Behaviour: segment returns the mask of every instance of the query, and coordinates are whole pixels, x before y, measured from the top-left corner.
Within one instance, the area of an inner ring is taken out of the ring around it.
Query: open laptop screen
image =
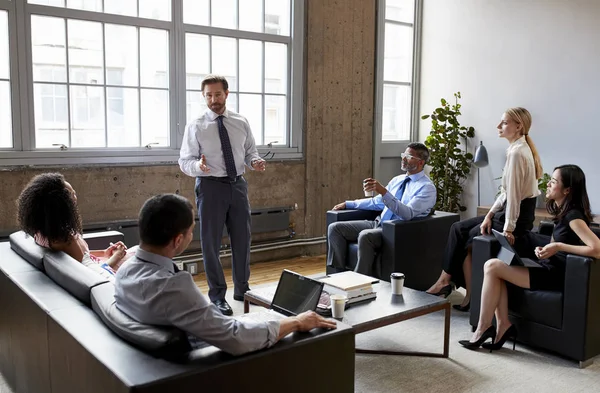
[[[295,273],[288,270],[284,270],[279,281],[272,303],[272,309],[285,315],[297,315],[303,312],[311,310],[315,310],[318,304],[323,287],[323,283]]]

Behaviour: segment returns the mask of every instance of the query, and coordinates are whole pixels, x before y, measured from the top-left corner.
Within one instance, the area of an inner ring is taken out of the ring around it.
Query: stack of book
[[[348,304],[370,299],[375,298],[376,294],[373,289],[373,283],[378,283],[378,279],[351,271],[347,271],[345,272],[332,274],[319,280],[325,284],[323,290],[329,294],[339,294],[346,295]]]

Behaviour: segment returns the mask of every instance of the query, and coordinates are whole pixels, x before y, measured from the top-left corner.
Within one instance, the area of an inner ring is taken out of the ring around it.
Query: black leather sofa
[[[592,358],[600,354],[600,260],[569,254],[567,258],[564,291],[531,291],[508,284],[509,316],[518,331],[517,341],[557,353],[563,356],[579,361],[580,367],[584,367],[593,362]],[[493,236],[479,236],[474,239],[473,248],[473,265],[470,323],[474,329],[478,324],[485,262],[497,255],[500,245]],[[538,233],[548,235],[548,242],[552,233],[553,223],[541,223]],[[597,227],[592,229],[600,238],[600,231]]]
[[[405,285],[410,288],[420,290],[426,290],[437,280],[442,268],[442,259],[451,225],[460,219],[459,214],[437,211],[429,216],[408,221],[394,220],[384,222],[382,226],[383,236],[382,248],[378,254],[373,275],[378,278],[390,282],[390,273],[397,272],[405,273]],[[339,221],[362,220],[374,220],[381,211],[353,210],[327,211],[327,226]],[[354,270],[357,263],[358,243],[349,243],[348,248],[348,256],[345,270]],[[332,274],[343,270],[327,266],[327,273]]]
[[[170,392],[227,391],[285,391],[292,392],[319,391],[353,392],[354,386],[354,332],[351,327],[341,324],[333,331],[314,330],[308,333],[292,333],[271,348],[238,357],[234,357],[211,346],[190,352],[186,336],[176,329],[144,325],[133,321],[114,307],[114,285],[63,253],[50,252],[38,246],[22,232],[11,234],[10,241],[0,243],[0,372],[14,392],[44,393],[49,392]],[[87,238],[91,248],[103,248],[98,243],[102,238]],[[121,237],[112,232],[110,240],[115,241]]]

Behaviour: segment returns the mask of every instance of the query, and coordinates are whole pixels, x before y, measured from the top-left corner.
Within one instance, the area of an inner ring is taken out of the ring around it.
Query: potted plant
[[[464,182],[470,173],[473,155],[467,151],[467,144],[468,138],[473,138],[475,131],[473,127],[461,126],[458,118],[461,114],[459,100],[462,95],[458,92],[454,94],[456,102],[452,105],[442,98],[440,107],[434,109],[431,115],[423,115],[420,119],[427,119],[431,117],[432,124],[430,133],[424,142],[430,151],[430,158],[428,163],[432,168],[430,174],[432,180],[437,190],[437,197],[436,210],[452,212],[466,211],[466,206],[462,205],[461,200]]]
[[[551,178],[551,177],[548,173],[544,173],[540,179],[538,179],[538,189],[540,190],[541,194],[538,196],[537,201],[537,206],[535,207],[541,208],[545,208],[546,204],[546,197],[547,185]]]

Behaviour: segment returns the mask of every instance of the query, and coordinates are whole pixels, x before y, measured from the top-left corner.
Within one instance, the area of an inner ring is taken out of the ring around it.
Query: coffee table
[[[338,320],[353,327],[356,334],[365,332],[424,315],[443,310],[445,315],[443,353],[375,350],[355,348],[356,353],[363,353],[392,355],[439,357],[448,358],[449,349],[450,317],[450,302],[445,299],[405,287],[401,295],[392,295],[390,283],[382,281],[372,286],[378,295],[375,299],[350,305],[345,311],[343,319]],[[244,297],[244,313],[249,312],[249,305],[254,304],[269,308],[277,283],[247,292]]]

